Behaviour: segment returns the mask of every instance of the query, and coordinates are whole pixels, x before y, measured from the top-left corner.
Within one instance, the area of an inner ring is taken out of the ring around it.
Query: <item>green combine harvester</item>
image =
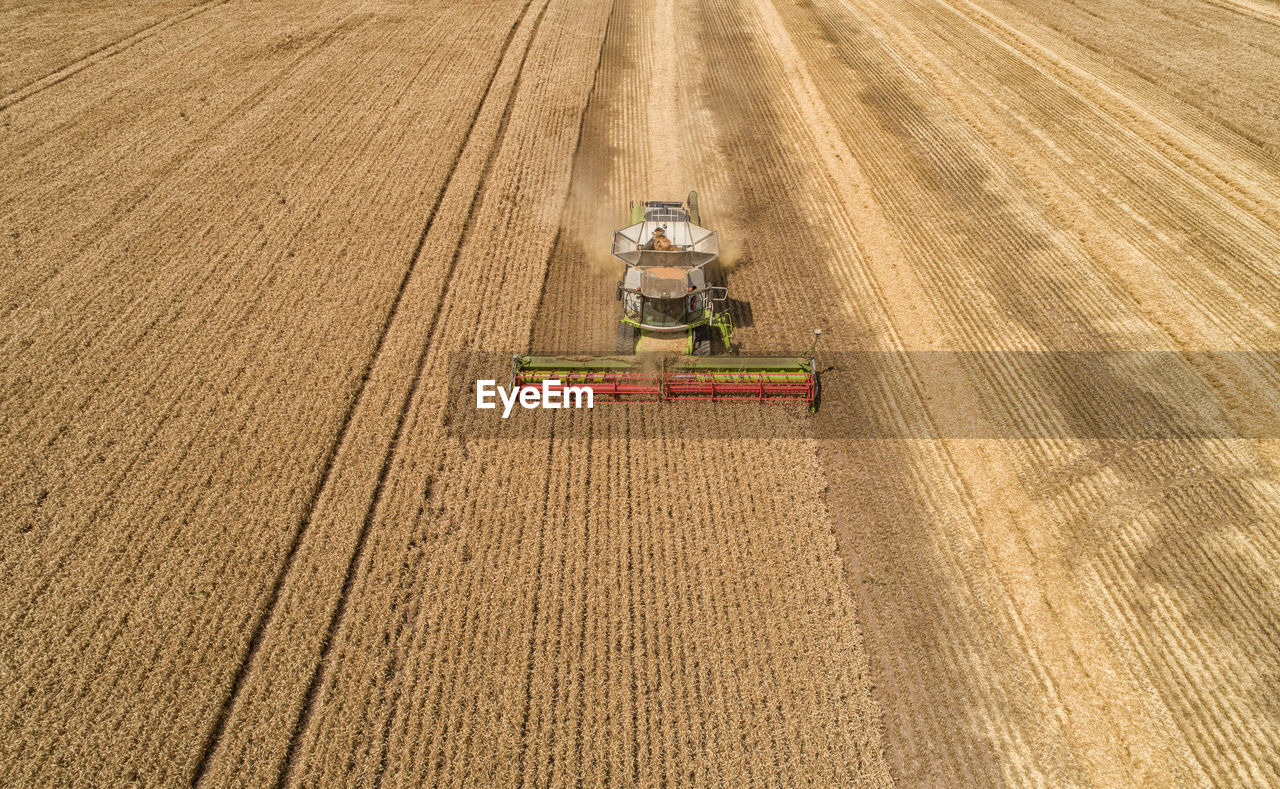
[[[814,410],[818,394],[818,373],[814,355],[819,330],[809,351],[797,356],[738,356],[730,354],[733,328],[726,288],[708,285],[705,268],[720,257],[717,233],[701,226],[696,193],[690,192],[686,201],[648,201],[632,206],[629,226],[614,231],[611,254],[626,264],[624,278],[618,282],[616,295],[623,308],[618,323],[615,356],[517,355],[513,361],[513,386],[543,388],[543,381],[593,389],[595,402],[652,402],[705,400],[804,401]],[[726,354],[712,356],[713,342],[718,338]]]

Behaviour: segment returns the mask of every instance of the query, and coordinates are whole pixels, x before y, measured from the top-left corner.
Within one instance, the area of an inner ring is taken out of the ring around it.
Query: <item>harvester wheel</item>
[[[634,354],[637,340],[637,330],[634,326],[619,321],[617,325],[616,344],[616,353],[629,355]]]
[[[695,356],[707,356],[711,355],[712,335],[711,326],[704,325],[693,328],[693,333],[692,354]]]

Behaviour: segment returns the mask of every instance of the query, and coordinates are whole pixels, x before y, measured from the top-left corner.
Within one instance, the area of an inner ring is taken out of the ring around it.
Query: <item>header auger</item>
[[[727,288],[708,285],[705,267],[720,257],[717,233],[701,226],[696,192],[690,192],[686,201],[647,201],[631,206],[630,225],[613,232],[611,254],[625,264],[624,276],[617,284],[616,296],[623,306],[617,325],[617,354],[609,356],[517,355],[513,362],[513,385],[542,387],[544,381],[558,380],[564,386],[591,387],[596,402],[739,401],[804,401],[814,411],[818,395],[818,370],[814,355],[819,331],[815,331],[813,345],[804,353],[791,356],[737,356],[730,353],[733,328]],[[713,342],[718,339],[726,354],[712,356]]]

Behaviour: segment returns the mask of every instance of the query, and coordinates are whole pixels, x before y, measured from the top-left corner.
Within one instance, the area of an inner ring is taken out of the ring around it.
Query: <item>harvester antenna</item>
[[[809,357],[813,357],[815,354],[817,345],[822,334],[822,330],[816,327],[813,331],[813,340],[808,352]]]

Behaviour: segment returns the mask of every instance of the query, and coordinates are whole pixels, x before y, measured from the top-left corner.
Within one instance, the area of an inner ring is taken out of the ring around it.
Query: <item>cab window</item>
[[[649,325],[658,326],[679,326],[685,324],[685,299],[683,297],[672,299],[645,299],[642,322]]]

